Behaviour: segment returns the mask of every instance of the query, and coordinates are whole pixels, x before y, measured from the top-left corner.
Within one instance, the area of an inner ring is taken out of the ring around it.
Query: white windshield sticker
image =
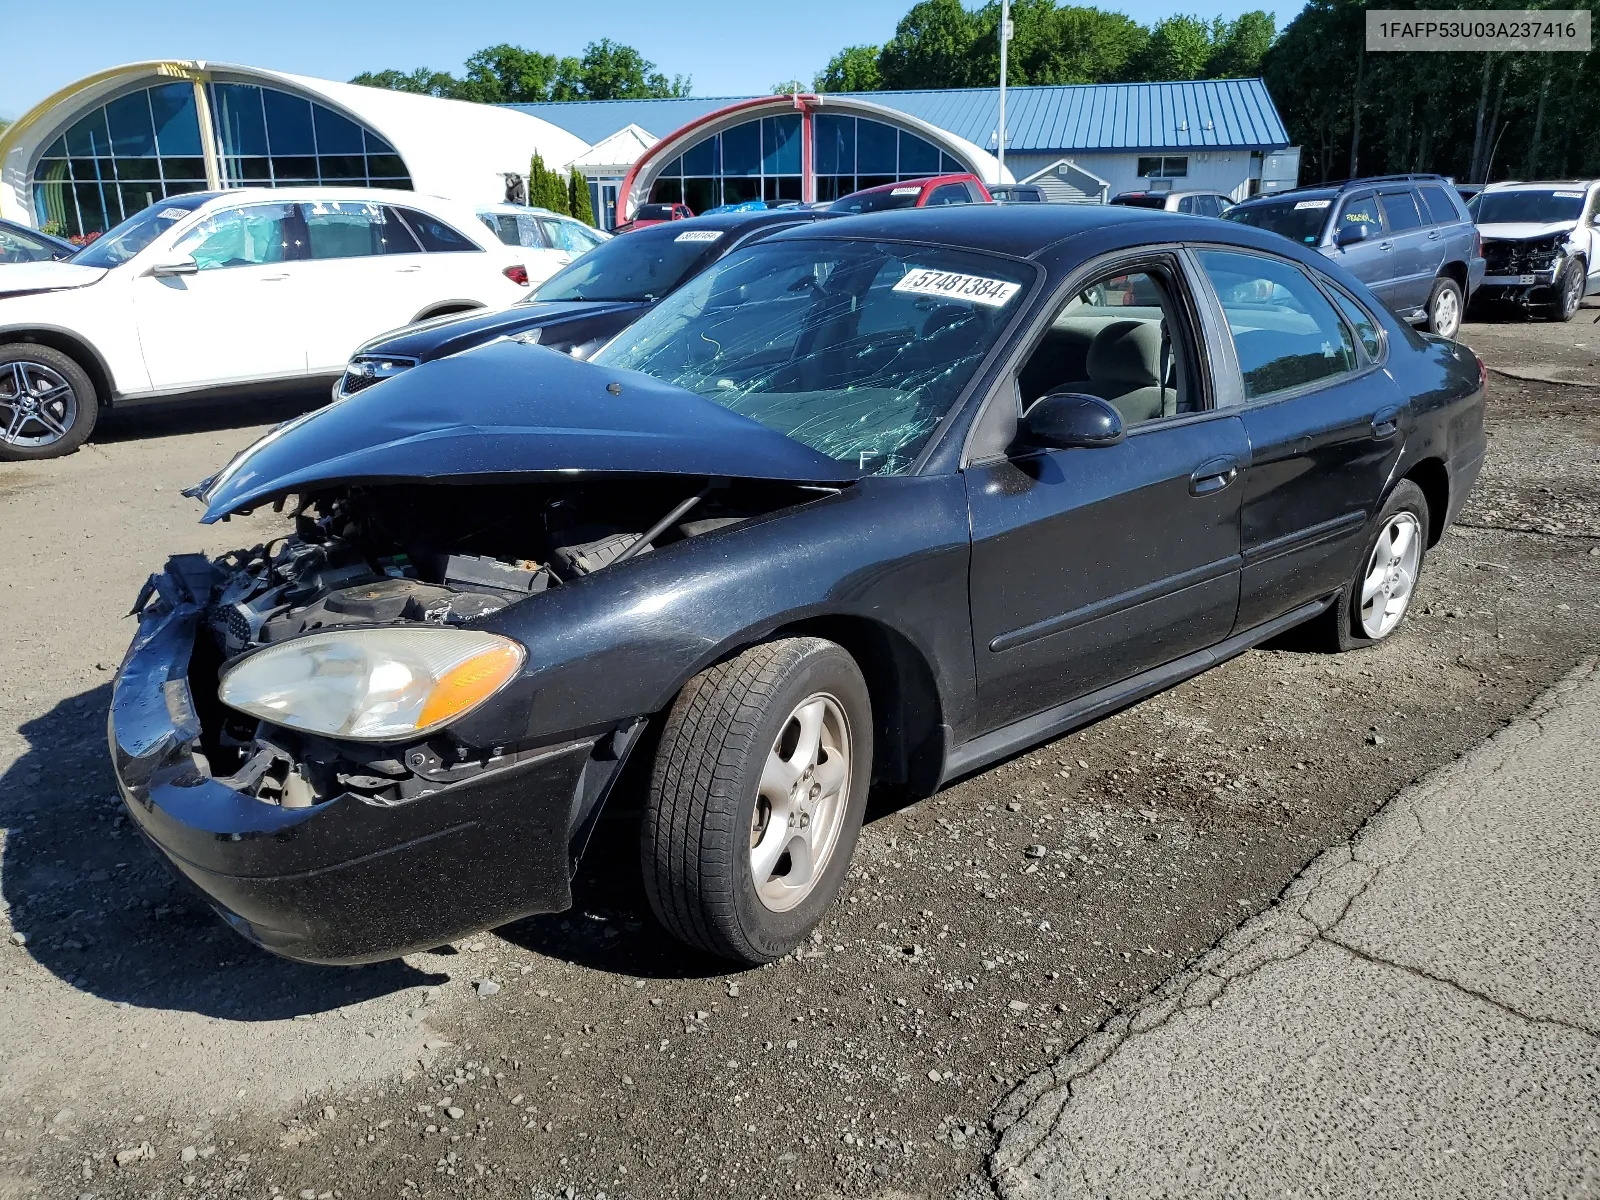
[[[891,195],[896,196],[915,195],[919,194],[921,190],[920,186],[914,186],[912,187],[899,187],[892,189]]]
[[[1320,209],[1327,209],[1331,204],[1331,200],[1309,200],[1297,202],[1294,206],[1295,210]]]
[[[190,215],[189,210],[174,208],[168,208],[160,211],[157,215],[158,219],[175,220],[180,220]]]
[[[893,287],[893,291],[966,300],[992,307],[1004,306],[1020,289],[1020,284],[993,278],[922,268],[912,268]]]
[[[680,243],[713,242],[719,239],[722,231],[712,230],[689,230],[677,235],[674,241]]]
[[[1553,193],[1554,197],[1567,198],[1582,199],[1585,193],[1578,191],[1558,190]]]

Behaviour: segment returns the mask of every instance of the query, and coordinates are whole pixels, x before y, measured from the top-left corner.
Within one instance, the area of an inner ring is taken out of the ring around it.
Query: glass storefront
[[[379,136],[329,108],[289,93],[249,84],[213,83],[210,87],[214,122],[218,133],[221,181],[224,187],[316,185],[370,186],[408,189],[412,186],[404,164],[392,146]]]
[[[193,83],[184,80],[132,91],[88,112],[45,149],[34,171],[33,197],[39,227],[78,239],[98,234],[162,198],[208,188],[202,132]],[[283,91],[247,84],[208,84],[222,187],[332,184],[410,189],[406,164],[384,139],[327,107]]]
[[[33,199],[39,228],[74,238],[100,233],[158,200],[171,195],[206,190],[207,180],[193,85],[185,80],[131,92],[87,113],[46,148],[34,172]]]
[[[801,200],[801,115],[782,115],[753,119],[704,138],[664,166],[652,184],[648,202],[684,202],[697,214],[721,205],[761,199],[769,203]],[[889,124],[864,117],[819,114],[814,117],[813,166],[817,201],[832,200],[863,187],[942,173],[963,171],[967,168],[927,140]]]
[[[814,160],[816,201],[830,201],[860,189],[912,178],[967,171],[967,167],[928,141],[909,132],[869,118],[819,113],[814,117]]]

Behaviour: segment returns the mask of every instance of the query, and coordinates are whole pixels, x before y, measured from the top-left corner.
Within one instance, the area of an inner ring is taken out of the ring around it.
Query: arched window
[[[966,171],[967,167],[928,141],[909,132],[870,118],[818,113],[813,122],[816,201],[833,200],[857,190],[903,179]]]
[[[177,194],[205,190],[207,179],[193,85],[189,82],[175,82],[131,92],[87,113],[46,148],[34,171],[33,198],[39,227],[77,238],[100,233],[158,200]]]
[[[203,140],[211,134],[201,128],[193,83],[184,80],[132,91],[86,113],[46,148],[33,172],[33,198],[39,227],[79,239],[100,233],[162,198],[208,188]],[[210,83],[209,98],[222,187],[334,184],[410,189],[407,168],[392,146],[378,135],[327,107],[291,93],[250,84]]]
[[[721,205],[760,199],[771,203],[801,199],[801,117],[797,113],[751,120],[706,137],[669,163],[659,173],[651,187],[650,202],[684,202],[696,215]]]
[[[227,187],[327,184],[411,189],[411,183],[404,163],[389,142],[331,109],[287,92],[251,84],[214,83],[209,86],[219,149],[221,183]]]

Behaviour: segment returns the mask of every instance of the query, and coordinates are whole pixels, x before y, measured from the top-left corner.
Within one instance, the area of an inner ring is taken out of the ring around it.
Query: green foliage
[[[1212,54],[1211,27],[1197,17],[1178,15],[1163,19],[1152,28],[1148,44],[1134,62],[1134,73],[1139,79],[1150,81],[1191,80],[1203,77]]]
[[[528,183],[529,201],[532,206],[545,208],[558,213],[569,213],[568,182],[560,173],[549,168],[537,151],[531,158]]]
[[[689,96],[692,80],[681,75],[668,78],[634,48],[604,39],[586,46],[581,57],[551,55],[504,43],[480,50],[466,60],[463,78],[421,67],[409,72],[390,69],[356,75],[352,83],[420,94],[485,103],[514,103],[550,100],[655,98]]]
[[[1600,119],[1600,53],[1364,53],[1364,4],[1357,0],[1311,0],[1264,56],[1263,75],[1294,141],[1302,146],[1301,180],[1308,181],[1384,172],[1437,171],[1464,181],[1516,178],[1584,178],[1600,174],[1600,141],[1593,132]],[[1600,0],[1562,0],[1560,7],[1600,10]],[[1421,7],[1419,0],[1385,0],[1381,7]],[[1495,0],[1493,7],[1511,8],[1509,0]]]
[[[833,56],[821,73],[814,78],[812,87],[815,92],[850,92],[879,90],[883,85],[878,66],[879,46],[856,45],[848,47]]]
[[[587,225],[594,227],[596,223],[591,200],[588,180],[574,167],[570,172],[567,185],[568,193],[568,214]]]
[[[1053,0],[1018,0],[1010,6],[1014,33],[1008,44],[1007,81],[1017,84],[1067,84],[1254,76],[1274,34],[1274,19],[1265,11],[1250,11],[1231,22],[1181,15],[1166,18],[1148,29],[1124,14],[1076,4],[1059,5]],[[884,89],[994,86],[998,82],[1000,5],[994,1],[969,11],[957,0],[919,0],[901,20],[892,39],[884,47],[852,46],[837,53],[813,82],[817,91],[866,91]]]

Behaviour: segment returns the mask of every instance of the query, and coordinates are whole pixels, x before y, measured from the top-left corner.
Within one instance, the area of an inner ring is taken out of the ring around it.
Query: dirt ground
[[[67,460],[0,468],[0,526],[8,559],[0,581],[0,896],[0,1197],[725,1197],[944,1196],[981,1183],[990,1112],[1012,1086],[1262,907],[1325,845],[1342,839],[1398,788],[1474,746],[1600,642],[1600,307],[1570,323],[1469,324],[1463,335],[1491,365],[1490,458],[1466,517],[1429,556],[1407,630],[1381,649],[1335,658],[1274,645],[900,811],[878,812],[865,831],[845,895],[809,946],[774,966],[744,972],[681,952],[649,919],[624,825],[606,828],[580,876],[577,906],[394,963],[356,969],[297,967],[252,948],[176,887],[122,818],[104,746],[109,682],[133,630],[124,610],[167,553],[247,545],[270,517],[205,528],[180,492],[285,413],[127,415]],[[493,878],[462,877],[460,888],[494,887]]]

